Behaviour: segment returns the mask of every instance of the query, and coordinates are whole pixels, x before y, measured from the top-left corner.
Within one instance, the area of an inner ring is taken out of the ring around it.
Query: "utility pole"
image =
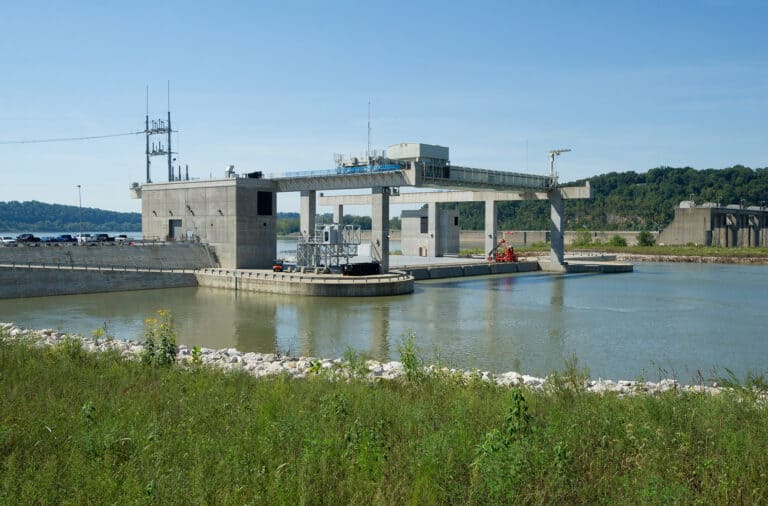
[[[77,185],[78,190],[79,202],[79,230],[78,242],[79,244],[82,239],[83,235],[82,224],[82,198],[81,185]]]

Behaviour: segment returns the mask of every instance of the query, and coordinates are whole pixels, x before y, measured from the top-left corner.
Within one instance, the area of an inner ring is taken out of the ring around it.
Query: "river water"
[[[539,273],[417,282],[415,294],[380,298],[323,298],[258,294],[206,288],[191,288],[8,300],[0,300],[0,320],[35,328],[54,328],[88,335],[105,324],[109,333],[122,338],[142,339],[144,320],[162,308],[173,311],[181,343],[217,348],[234,347],[239,350],[337,358],[349,348],[376,359],[398,359],[398,346],[410,332],[425,359],[463,368],[478,368],[495,372],[514,371],[541,376],[562,367],[573,356],[596,377],[623,379],[675,377],[686,383],[697,380],[699,370],[705,379],[728,368],[742,378],[747,371],[766,372],[768,353],[765,306],[768,266],[638,263],[634,273],[607,275],[552,275]]]

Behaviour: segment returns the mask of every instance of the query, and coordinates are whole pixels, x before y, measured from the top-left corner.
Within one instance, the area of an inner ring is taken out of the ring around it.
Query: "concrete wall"
[[[75,266],[102,266],[177,269],[194,269],[218,266],[215,252],[204,244],[188,243],[176,243],[137,245],[106,243],[89,246],[81,246],[69,244],[5,247],[0,247],[0,264],[23,264]]]
[[[738,206],[722,207],[712,206],[680,207],[675,210],[675,216],[672,222],[659,236],[658,242],[662,244],[681,245],[690,244],[726,247],[751,247],[764,246],[768,241],[768,211],[756,207],[752,208],[742,208]]]
[[[150,184],[142,185],[142,229],[144,239],[166,239],[174,233],[173,222],[179,223],[173,240],[194,240],[209,244],[215,248],[221,265],[232,268],[269,268],[276,249],[276,185],[270,180],[243,178],[230,178],[220,180],[190,181]],[[260,203],[260,198],[268,200]]]
[[[108,292],[197,286],[197,280],[194,274],[176,273],[103,271],[89,270],[72,270],[5,268],[0,267],[0,298],[16,298]]]
[[[658,242],[669,245],[684,245],[690,243],[700,245],[712,245],[712,240],[711,236],[712,214],[710,208],[677,208],[675,211],[675,217],[670,225],[665,228],[659,235]]]
[[[414,278],[406,275],[394,275],[387,277],[334,277],[327,275],[321,275],[292,273],[269,273],[239,272],[217,269],[208,273],[198,271],[197,278],[199,286],[259,292],[267,294],[301,295],[347,297],[391,296],[412,293],[414,289]]]
[[[460,224],[458,211],[454,209],[439,209],[436,214],[437,224],[428,224],[426,233],[421,233],[421,220],[423,216],[429,219],[427,209],[408,211],[401,211],[401,247],[403,255],[418,256],[420,252],[426,250],[427,256],[439,257],[448,254],[458,254],[460,250]],[[436,234],[433,239],[430,234]],[[429,246],[434,243],[434,247]]]

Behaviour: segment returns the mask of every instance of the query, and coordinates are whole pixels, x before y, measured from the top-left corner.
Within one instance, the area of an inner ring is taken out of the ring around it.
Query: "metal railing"
[[[365,174],[377,172],[386,172],[403,170],[403,166],[396,164],[389,164],[385,165],[369,165],[363,166],[339,167],[332,169],[315,170],[305,171],[293,171],[287,172],[282,176],[275,177],[275,179],[288,178],[296,178],[309,177],[342,175]]]

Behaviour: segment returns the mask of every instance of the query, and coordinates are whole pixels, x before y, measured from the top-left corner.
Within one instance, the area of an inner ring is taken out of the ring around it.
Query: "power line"
[[[133,132],[114,134],[91,136],[60,138],[38,139],[4,141],[0,140],[0,145],[19,144],[32,144],[41,143],[64,142],[110,138],[117,137],[145,134],[145,130]]]

